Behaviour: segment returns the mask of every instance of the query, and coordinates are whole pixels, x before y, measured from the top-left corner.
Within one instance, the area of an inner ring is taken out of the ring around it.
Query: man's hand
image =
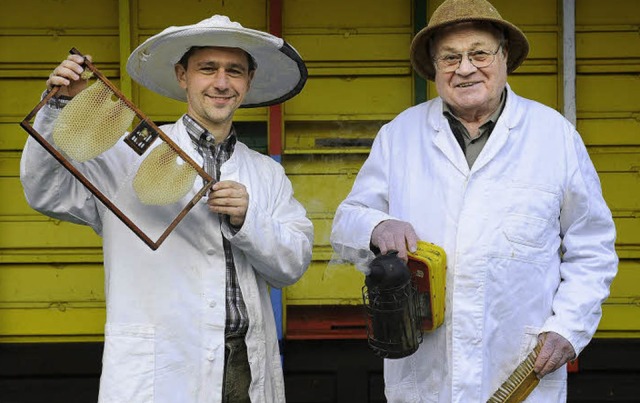
[[[399,258],[406,262],[408,261],[407,248],[411,252],[415,252],[417,248],[417,244],[418,238],[411,224],[397,220],[387,220],[378,224],[373,230],[371,238],[371,243],[379,249],[381,254],[385,254],[389,251],[397,251]]]
[[[84,58],[78,55],[70,54],[61,64],[56,67],[50,75],[46,83],[47,89],[50,90],[55,86],[61,86],[60,90],[58,91],[58,95],[73,97],[83,90],[87,87],[87,80],[82,78],[81,75],[85,68],[81,66],[84,62]],[[87,55],[86,58],[91,61],[91,57]]]
[[[211,212],[229,215],[231,225],[235,227],[241,227],[244,222],[249,202],[249,195],[244,185],[233,181],[222,181],[213,185],[208,197],[208,205]]]
[[[575,351],[572,345],[562,336],[554,332],[548,332],[538,336],[544,341],[535,363],[534,370],[537,374],[539,378],[541,378],[559,368],[569,361],[575,358]]]

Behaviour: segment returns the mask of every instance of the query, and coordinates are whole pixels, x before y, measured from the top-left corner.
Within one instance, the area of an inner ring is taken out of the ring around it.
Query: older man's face
[[[502,91],[505,87],[507,79],[507,57],[506,50],[500,49],[496,54],[495,60],[487,67],[477,68],[470,62],[466,52],[471,52],[483,50],[494,53],[500,45],[500,41],[494,32],[477,27],[470,24],[461,24],[449,28],[438,34],[435,42],[433,55],[436,59],[448,55],[463,54],[462,60],[456,70],[451,72],[444,72],[436,66],[435,83],[439,95],[453,110],[456,116],[468,120],[480,120],[485,118],[495,111],[499,104]]]

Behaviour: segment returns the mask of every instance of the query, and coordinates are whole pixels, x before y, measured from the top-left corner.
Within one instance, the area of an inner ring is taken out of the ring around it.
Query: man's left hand
[[[213,185],[209,194],[207,202],[210,210],[215,213],[225,214],[229,216],[231,225],[235,227],[241,227],[245,219],[249,202],[249,195],[245,186],[237,182],[231,181],[222,181]]]
[[[535,363],[534,370],[537,374],[539,378],[541,378],[559,368],[569,361],[575,358],[575,350],[568,340],[562,336],[554,332],[547,332],[539,336],[544,341]]]

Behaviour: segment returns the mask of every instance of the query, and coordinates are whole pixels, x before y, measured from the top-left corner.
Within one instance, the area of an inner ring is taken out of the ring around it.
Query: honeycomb
[[[180,158],[176,152],[167,144],[164,142],[151,151],[141,164],[133,181],[133,187],[139,199],[143,204],[150,205],[167,205],[177,202],[191,190],[195,182],[197,171],[190,165]]]
[[[78,94],[62,109],[53,129],[53,140],[57,147],[71,159],[78,162],[85,162],[94,158],[113,147],[131,125],[136,113],[121,100],[101,81],[97,80],[96,82]]]

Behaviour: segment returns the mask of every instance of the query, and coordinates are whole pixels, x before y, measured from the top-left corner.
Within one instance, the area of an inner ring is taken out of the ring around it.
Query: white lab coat
[[[313,238],[313,229],[303,206],[294,199],[291,184],[280,165],[268,157],[254,152],[239,141],[232,156],[221,168],[221,179],[236,181],[245,185],[250,196],[246,220],[240,231],[234,234],[225,224],[221,225],[217,215],[208,210],[205,198],[198,202],[157,250],[153,251],[30,138],[25,147],[21,163],[21,178],[28,202],[34,208],[49,216],[88,225],[103,237],[107,321],[99,402],[104,403],[208,403],[221,401],[224,356],[225,300],[225,265],[222,236],[230,239],[239,282],[250,320],[246,341],[252,377],[250,395],[252,402],[284,402],[284,383],[274,318],[267,283],[278,288],[292,284],[302,276],[310,263]],[[164,214],[173,218],[202,185],[200,178],[179,206],[145,207],[139,203],[130,183],[142,159],[120,140],[117,145],[95,159],[81,165],[84,173],[117,205],[121,206],[146,229],[153,232]],[[197,162],[202,163],[180,119],[176,124],[163,126],[163,130]],[[45,105],[34,122],[39,133],[50,133],[58,111]]]
[[[617,270],[617,257],[614,250],[615,230],[610,211],[602,198],[599,180],[579,134],[559,113],[539,103],[519,97],[509,89],[506,105],[487,143],[471,170],[442,113],[442,100],[438,98],[408,109],[381,129],[349,195],[337,210],[331,238],[334,249],[344,257],[361,264],[367,259],[371,234],[377,223],[390,218],[411,222],[420,239],[442,246],[448,255],[445,324],[425,337],[418,351],[407,359],[385,360],[385,391],[389,402],[485,402],[534,347],[538,333],[552,331],[566,337],[578,354],[592,338],[601,317],[601,305],[609,293],[609,286]],[[566,366],[542,379],[527,401],[541,403],[566,401]]]

